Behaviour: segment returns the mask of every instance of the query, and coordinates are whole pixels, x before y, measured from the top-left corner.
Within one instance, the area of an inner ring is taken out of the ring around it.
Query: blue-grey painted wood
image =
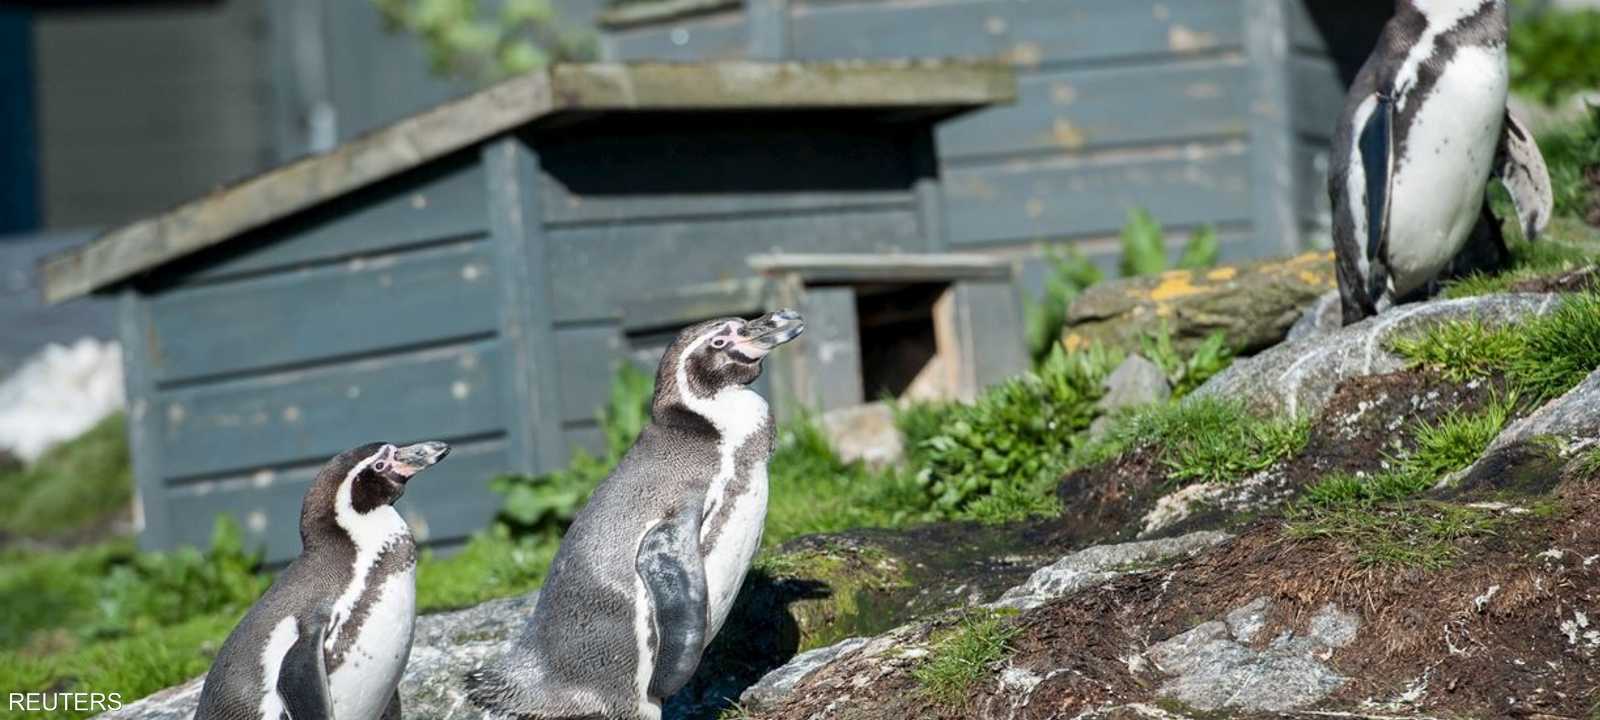
[[[1248,158],[1241,146],[1232,144],[1110,163],[1082,163],[1052,158],[946,170],[944,186],[951,246],[960,251],[978,246],[1064,239],[1070,236],[1114,235],[1125,223],[1130,207],[1150,208],[1164,225],[1181,227],[1205,224],[1244,224],[1252,219]]]
[[[1217,58],[1179,64],[1097,67],[1042,73],[1020,79],[1018,102],[953,119],[938,126],[939,147],[945,161],[1014,154],[1076,152],[1123,146],[1183,142],[1199,138],[1242,137],[1247,131],[1250,106],[1245,64],[1241,58]]]
[[[1318,224],[1330,224],[1331,205],[1327,183],[1329,149],[1327,145],[1307,143],[1298,146],[1295,155],[1295,170],[1304,179],[1299,186],[1297,204],[1301,220]]]
[[[613,61],[634,60],[691,61],[697,60],[744,59],[749,51],[745,17],[742,11],[723,13],[677,20],[660,27],[652,26],[606,32],[602,46],[604,59]]]
[[[872,59],[909,57],[1002,56],[1025,68],[1076,62],[1102,62],[1210,52],[1241,47],[1243,23],[1238,3],[1209,0],[1075,0],[1071,2],[1018,2],[1014,0],[903,0],[898,2],[808,3],[795,5],[790,23],[793,60],[857,58]]]
[[[496,277],[498,263],[489,244],[477,239],[405,253],[222,284],[174,289],[151,298],[149,314],[154,379],[161,383],[311,363],[493,333],[498,331]]]
[[[789,0],[744,0],[745,12],[748,24],[749,49],[748,58],[756,60],[781,60],[788,57],[789,43],[788,32]]]
[[[139,545],[146,549],[167,548],[172,543],[173,523],[163,479],[163,461],[161,453],[159,418],[153,405],[156,386],[150,373],[148,335],[147,305],[135,290],[128,288],[119,293],[117,309],[118,336],[122,347],[129,449],[135,485],[136,516],[140,522]]]
[[[561,380],[561,408],[560,419],[564,422],[579,422],[595,419],[608,399],[611,383],[619,365],[626,354],[620,330],[615,323],[600,323],[558,327],[555,332],[555,343]]]
[[[914,252],[927,250],[914,205],[902,208],[853,210],[746,218],[710,218],[703,221],[626,224],[550,230],[548,234],[548,256],[556,321],[565,322],[618,318],[621,303],[629,298],[658,294],[665,289],[749,275],[745,257],[758,252]]]
[[[697,116],[684,119],[653,119],[647,128],[629,127],[616,132],[566,133],[538,150],[545,175],[541,187],[546,224],[563,226],[745,214],[765,214],[911,203],[913,177],[904,128],[840,125],[837,118],[814,117],[773,127],[767,121],[743,129]]]
[[[854,288],[847,286],[807,288],[802,297],[800,310],[807,320],[809,332],[806,341],[797,349],[804,353],[804,363],[795,368],[798,372],[790,386],[798,392],[808,407],[822,412],[858,405],[865,401],[862,374],[862,352]]]
[[[1256,253],[1263,256],[1292,253],[1300,248],[1299,225],[1295,205],[1298,178],[1293,171],[1293,112],[1297,102],[1293,92],[1292,62],[1286,40],[1290,32],[1287,5],[1294,0],[1240,0],[1246,19],[1246,54],[1250,62],[1250,136],[1252,222],[1256,235]]]
[[[500,433],[508,427],[501,407],[510,405],[503,350],[495,339],[458,346],[158,392],[152,407],[159,432],[163,476],[168,479],[215,476],[250,468],[314,462],[363,443],[381,440],[408,441],[468,438]]]
[[[501,332],[509,352],[504,387],[509,390],[507,426],[511,445],[512,467],[525,474],[551,470],[566,465],[567,452],[558,427],[551,421],[560,410],[560,380],[552,330],[551,299],[547,246],[540,195],[541,175],[538,158],[527,144],[513,135],[490,142],[483,150],[494,244],[501,267],[498,279]]]
[[[1334,63],[1326,58],[1318,57],[1297,56],[1292,59],[1292,67],[1295,103],[1293,117],[1295,131],[1305,138],[1312,138],[1325,141],[1331,138],[1343,105],[1344,87]]]
[[[950,291],[958,337],[957,342],[961,343],[962,383],[976,391],[1001,383],[1027,370],[1030,363],[1023,339],[1024,335],[1018,288],[1012,282],[964,281],[955,284]]]
[[[172,526],[169,547],[183,545],[207,548],[215,516],[230,515],[245,532],[247,547],[264,546],[266,562],[276,563],[296,557],[300,551],[298,520],[304,495],[323,460],[288,469],[245,474],[235,478],[175,490],[170,497],[173,517],[184,520]],[[503,473],[507,448],[501,439],[454,445],[450,457],[409,483],[406,494],[395,506],[409,522],[419,542],[434,542],[463,539],[488,525],[497,511],[500,497],[488,487],[493,478]]]
[[[58,305],[45,305],[37,281],[37,263],[46,256],[76,248],[96,234],[89,230],[72,230],[0,237],[0,330],[0,378],[6,377],[30,357],[49,343],[70,344],[86,336],[109,341],[117,337],[117,313],[115,299],[93,296]]]
[[[230,241],[221,252],[206,254],[187,264],[197,269],[183,275],[185,280],[213,280],[232,276],[284,270],[313,263],[347,259],[396,247],[486,233],[488,226],[483,189],[483,170],[474,157],[459,154],[347,196],[336,203],[321,206]]]
[[[581,450],[588,453],[592,456],[603,456],[606,449],[606,442],[604,434],[594,421],[588,421],[564,424],[562,430],[564,440],[570,452]]]

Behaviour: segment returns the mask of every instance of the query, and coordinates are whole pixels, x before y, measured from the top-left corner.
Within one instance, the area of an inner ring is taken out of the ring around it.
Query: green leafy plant
[[[1142,355],[1162,369],[1173,389],[1173,398],[1182,398],[1228,367],[1234,358],[1232,350],[1227,346],[1225,333],[1219,332],[1213,333],[1198,345],[1193,352],[1186,357],[1175,348],[1170,331],[1164,324],[1159,331],[1146,334],[1140,338]]]
[[[1557,103],[1573,93],[1600,88],[1600,11],[1589,9],[1563,10],[1531,7],[1529,3],[1518,2],[1523,11],[1511,26],[1508,41],[1509,66],[1514,90],[1549,104]]]
[[[1037,300],[1027,300],[1024,309],[1025,332],[1031,356],[1036,364],[1042,362],[1059,339],[1061,329],[1066,323],[1068,309],[1075,298],[1084,290],[1104,279],[1101,270],[1073,247],[1066,250],[1052,250],[1047,257],[1051,270],[1047,277],[1043,297]]]
[[[974,686],[993,673],[993,665],[1007,657],[1012,651],[1011,642],[1021,629],[1000,613],[973,610],[963,614],[953,629],[934,639],[929,654],[911,673],[928,697],[940,704],[951,707],[961,706]]]
[[[108,417],[79,437],[51,449],[29,467],[0,472],[0,495],[7,500],[0,508],[0,531],[36,538],[75,534],[127,510],[133,488],[124,414],[118,413]]]
[[[189,546],[165,553],[139,553],[129,563],[112,566],[102,583],[100,607],[104,616],[99,623],[102,634],[120,634],[176,624],[192,617],[213,613],[241,612],[257,599],[271,579],[261,573],[261,552],[246,549],[240,528],[228,516],[219,516],[215,522],[210,549],[204,552]]]
[[[498,13],[485,10],[477,0],[371,0],[391,29],[410,32],[423,40],[435,72],[455,75],[480,83],[486,83],[539,68],[558,61],[590,59],[595,55],[593,37],[562,26],[551,0],[506,0],[498,5]]]
[[[1170,268],[1162,225],[1149,212],[1141,208],[1129,210],[1128,219],[1121,233],[1122,258],[1118,266],[1125,277],[1160,274]],[[1213,229],[1206,227],[1192,233],[1181,253],[1177,269],[1201,269],[1215,265],[1220,252],[1219,242]]]

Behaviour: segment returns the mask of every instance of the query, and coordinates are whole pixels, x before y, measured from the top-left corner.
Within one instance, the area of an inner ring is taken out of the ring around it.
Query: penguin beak
[[[433,465],[449,454],[451,448],[443,442],[429,441],[401,447],[395,453],[393,459],[393,473],[406,481],[419,472]]]
[[[735,343],[741,354],[754,359],[760,359],[771,350],[796,338],[804,332],[805,326],[803,317],[797,312],[791,309],[782,309],[745,323],[737,332],[737,339]]]

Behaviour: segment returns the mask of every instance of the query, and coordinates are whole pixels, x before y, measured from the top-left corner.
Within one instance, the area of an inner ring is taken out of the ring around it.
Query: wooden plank
[[[400,246],[487,233],[488,224],[483,191],[485,182],[482,167],[470,156],[456,156],[356,192],[337,205],[322,206],[240,237],[223,252],[197,255],[196,269],[184,276],[186,280],[211,280],[246,274],[275,271],[307,264],[354,257]]]
[[[547,421],[558,410],[561,395],[550,308],[551,295],[547,259],[547,243],[540,200],[540,173],[538,156],[521,140],[511,135],[486,145],[483,152],[494,244],[501,270],[497,277],[498,301],[501,309],[499,329],[507,345],[509,359],[503,384],[509,391],[507,426],[515,469],[526,474],[553,470],[565,465],[568,457],[557,427]]]
[[[331,151],[290,163],[155,216],[113,230],[79,251],[50,259],[42,268],[46,298],[56,302],[91,292],[454,152],[494,136],[559,113],[709,110],[734,111],[851,108],[878,112],[908,108],[952,112],[1015,98],[1015,82],[1009,70],[989,62],[922,61],[918,62],[635,64],[559,65],[508,80],[467,97],[444,104],[348,142]]]
[[[785,59],[789,57],[789,0],[745,0],[744,4],[746,21],[748,25],[748,45],[747,56],[753,59],[766,60]]]
[[[862,370],[862,352],[858,327],[854,289],[849,287],[810,287],[803,293],[800,310],[807,321],[808,338],[801,348],[806,361],[796,389],[809,407],[821,412],[859,405],[864,401]]]
[[[791,20],[792,56],[799,59],[934,57],[1001,57],[1021,67],[1030,68],[1066,63],[1208,53],[1241,47],[1243,22],[1238,3],[1209,0],[1075,0],[1071,2],[1006,2],[998,0],[905,0],[900,2],[808,3],[795,6]]]
[[[620,330],[615,324],[603,323],[560,327],[554,333],[554,344],[561,381],[561,397],[560,420],[567,423],[594,421],[609,398],[611,385],[620,363],[625,359],[626,351]]]
[[[1184,142],[1198,138],[1241,137],[1248,131],[1249,115],[1247,66],[1239,58],[1218,58],[1175,64],[1083,68],[1030,75],[1019,80],[1019,103],[990,109],[942,123],[937,130],[942,157],[948,161],[984,156],[1040,152],[1081,152],[1119,146]]]
[[[508,428],[501,409],[506,393],[505,352],[498,340],[487,341],[319,368],[157,392],[152,406],[159,431],[162,475],[167,479],[212,476],[246,468],[312,462],[377,438],[450,439],[501,433]]]
[[[1243,147],[1230,144],[1155,155],[1115,158],[1121,162],[1077,162],[1056,158],[946,169],[944,185],[952,248],[965,251],[987,244],[1010,244],[1072,237],[1117,234],[1125,223],[1130,207],[1148,208],[1165,225],[1248,223],[1251,217],[1247,159]]]
[[[794,275],[807,284],[832,283],[901,283],[946,282],[958,279],[1010,279],[1012,272],[1011,264],[1006,260],[987,255],[946,253],[928,254],[806,254],[752,254],[748,259],[749,266],[758,272],[769,275]]]
[[[1329,147],[1325,145],[1308,142],[1303,142],[1297,146],[1295,156],[1295,170],[1300,177],[1297,211],[1302,221],[1323,225],[1331,225],[1331,202],[1328,190]]]
[[[161,550],[183,545],[208,547],[215,516],[230,515],[245,532],[246,547],[264,546],[267,563],[281,562],[296,557],[301,550],[298,522],[303,497],[322,461],[271,473],[251,473],[203,485],[185,487],[171,495],[173,514],[186,520],[174,527],[170,540]],[[463,539],[488,526],[500,506],[501,498],[488,487],[493,478],[507,471],[505,442],[498,440],[453,446],[450,456],[409,483],[405,495],[395,506],[409,522],[419,543]],[[406,442],[400,438],[388,438],[393,442]]]
[[[913,138],[910,150],[917,210],[922,234],[927,240],[927,250],[934,252],[943,252],[949,250],[949,244],[942,187],[939,177],[939,150],[933,127],[920,128]]]
[[[607,8],[597,19],[600,26],[607,31],[615,31],[634,26],[655,27],[669,22],[700,18],[710,14],[727,12],[742,13],[742,0],[659,0],[654,2],[642,2],[624,3]]]
[[[117,309],[117,325],[122,351],[127,417],[128,444],[135,486],[135,524],[139,531],[139,545],[146,549],[164,549],[172,545],[174,519],[163,480],[163,462],[161,451],[159,415],[154,406],[155,384],[150,372],[151,348],[149,344],[147,306],[143,297],[129,287],[119,294]]]
[[[149,313],[154,379],[161,383],[317,362],[325,359],[375,353],[450,339],[491,334],[497,331],[496,260],[486,242],[468,242],[230,283],[172,290],[151,299]]]
[[[1304,138],[1311,138],[1325,141],[1331,138],[1343,107],[1345,89],[1333,62],[1325,58],[1298,56],[1291,59],[1294,94],[1293,120],[1296,132]]]
[[[1030,362],[1025,345],[1018,288],[1010,282],[978,281],[963,281],[953,285],[951,298],[958,336],[955,340],[960,349],[958,378],[965,397],[967,387],[974,396],[985,388],[1001,383],[1029,369]]]
[[[556,321],[561,322],[613,319],[620,317],[622,302],[672,288],[751,275],[745,257],[752,253],[801,250],[827,252],[918,252],[926,249],[914,207],[896,210],[860,210],[750,218],[713,218],[698,222],[641,223],[551,230],[549,234],[549,262]]]
[[[604,434],[597,425],[591,421],[583,423],[576,423],[563,426],[563,437],[570,453],[582,450],[593,456],[603,456],[606,451],[606,440]]]
[[[905,128],[825,125],[826,118],[811,118],[811,123],[763,123],[753,128],[748,120],[721,122],[701,115],[580,134],[566,133],[538,149],[546,180],[541,185],[546,223],[561,226],[721,215],[774,213],[910,204],[913,183]]]
[[[1286,0],[1243,0],[1239,4],[1246,12],[1246,53],[1250,61],[1250,165],[1252,212],[1252,225],[1256,233],[1255,254],[1265,256],[1292,254],[1300,249],[1299,224],[1295,216],[1297,177],[1291,170],[1295,140],[1292,114],[1295,107],[1291,58],[1288,46],[1289,22],[1286,16]]]

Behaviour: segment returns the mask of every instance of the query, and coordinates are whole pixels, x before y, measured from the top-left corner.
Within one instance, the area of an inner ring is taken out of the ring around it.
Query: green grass
[[[107,418],[80,437],[50,450],[31,467],[11,472],[0,471],[0,496],[7,499],[0,509],[0,531],[29,537],[44,538],[62,534],[62,528],[75,529],[89,527],[125,510],[131,498],[132,484],[124,417],[120,412]]]
[[[1509,66],[1512,86],[1516,91],[1547,103],[1558,103],[1571,94],[1600,87],[1600,11],[1585,8],[1568,10],[1547,9],[1535,12],[1521,12],[1511,26],[1508,41]]]
[[[1372,507],[1352,505],[1321,511],[1291,513],[1288,536],[1297,539],[1324,538],[1334,540],[1353,550],[1358,565],[1365,568],[1409,568],[1435,570],[1451,566],[1464,552],[1456,545],[1462,539],[1487,537],[1497,534],[1507,521],[1485,510],[1447,503],[1413,501]]]
[[[1389,343],[1391,349],[1414,366],[1430,368],[1455,381],[1503,374],[1512,389],[1538,404],[1556,398],[1576,386],[1600,365],[1600,293],[1592,291],[1564,296],[1554,311],[1542,316],[1528,318],[1514,325],[1490,326],[1477,319],[1438,324],[1410,337],[1398,338]]]
[[[954,628],[934,638],[930,652],[911,673],[923,691],[936,702],[949,707],[959,707],[963,705],[971,689],[993,673],[993,665],[1008,656],[1012,650],[1010,643],[1020,629],[1003,614],[974,610],[963,615]]]
[[[1249,413],[1240,403],[1212,398],[1195,398],[1187,401],[1147,409],[1125,417],[1099,442],[1086,447],[1074,460],[1075,465],[1086,466],[1100,463],[1142,446],[1155,446],[1167,471],[1169,481],[1178,484],[1205,483],[1231,483],[1266,469],[1302,450],[1309,439],[1310,422],[1305,418],[1262,418]]]

